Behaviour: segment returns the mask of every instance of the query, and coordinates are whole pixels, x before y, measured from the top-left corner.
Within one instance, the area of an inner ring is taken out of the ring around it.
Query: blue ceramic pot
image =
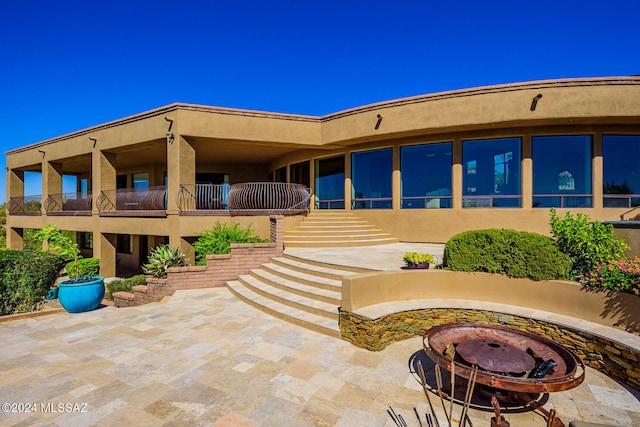
[[[82,279],[72,279],[59,283],[58,297],[61,305],[66,310],[71,313],[76,313],[90,311],[99,307],[105,293],[104,282],[104,278],[100,276],[93,276],[93,277]]]

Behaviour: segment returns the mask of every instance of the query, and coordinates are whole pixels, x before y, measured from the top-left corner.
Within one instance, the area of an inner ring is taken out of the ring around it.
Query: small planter
[[[100,276],[93,276],[93,277],[78,279],[72,279],[59,283],[58,297],[63,308],[71,313],[79,313],[93,310],[99,307],[105,293],[104,282],[104,278]]]
[[[419,263],[409,262],[407,264],[407,268],[410,269],[429,269],[430,263],[426,262]]]

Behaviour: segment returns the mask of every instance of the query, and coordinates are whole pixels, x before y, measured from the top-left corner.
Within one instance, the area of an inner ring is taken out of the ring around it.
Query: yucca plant
[[[143,265],[143,270],[145,273],[157,278],[167,278],[167,269],[174,267],[178,267],[189,266],[184,254],[178,249],[165,244],[152,249],[149,258],[149,263]]]

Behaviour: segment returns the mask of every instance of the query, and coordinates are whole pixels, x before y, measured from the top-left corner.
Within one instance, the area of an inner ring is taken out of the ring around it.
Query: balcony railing
[[[101,216],[166,216],[167,196],[167,186],[158,186],[156,187],[132,188],[102,191],[96,200],[97,207]]]
[[[44,207],[47,215],[72,215],[77,216],[86,215],[90,216],[92,208],[92,196],[90,192],[88,193],[72,193],[52,194],[48,196],[44,203]]]
[[[7,211],[10,215],[41,215],[42,211],[42,195],[35,195],[33,196],[15,197],[11,197],[7,203],[6,207]]]
[[[181,185],[178,195],[177,201],[179,210],[182,215],[229,215],[227,202],[227,198],[230,188],[230,184],[193,184],[191,185]]]
[[[310,192],[305,186],[300,184],[265,182],[256,182],[227,185],[206,184],[182,185],[178,197],[178,207],[182,215],[268,215],[275,214],[290,215],[307,212],[309,208]]]

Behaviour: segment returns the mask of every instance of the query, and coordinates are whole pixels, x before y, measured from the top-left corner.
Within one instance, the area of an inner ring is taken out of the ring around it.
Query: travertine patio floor
[[[168,302],[124,309],[105,307],[92,312],[76,314],[57,313],[0,324],[0,403],[27,404],[32,412],[0,412],[0,425],[49,426],[120,425],[153,426],[167,425],[240,426],[395,426],[387,412],[390,406],[404,417],[409,427],[419,425],[412,408],[418,408],[424,426],[428,405],[410,362],[417,357],[429,366],[421,351],[422,342],[419,337],[393,344],[380,352],[371,352],[271,317],[239,301],[225,288],[177,292]],[[585,382],[573,390],[549,395],[544,407],[555,408],[567,426],[572,419],[622,426],[640,425],[640,402],[634,392],[592,369],[587,369]],[[545,420],[536,412],[506,413],[507,420],[515,427],[545,426]],[[474,408],[469,412],[474,426],[489,426],[492,412]],[[442,426],[445,421],[444,412],[436,407]],[[459,416],[461,407],[456,404],[453,416]],[[440,403],[432,393],[433,403]]]

